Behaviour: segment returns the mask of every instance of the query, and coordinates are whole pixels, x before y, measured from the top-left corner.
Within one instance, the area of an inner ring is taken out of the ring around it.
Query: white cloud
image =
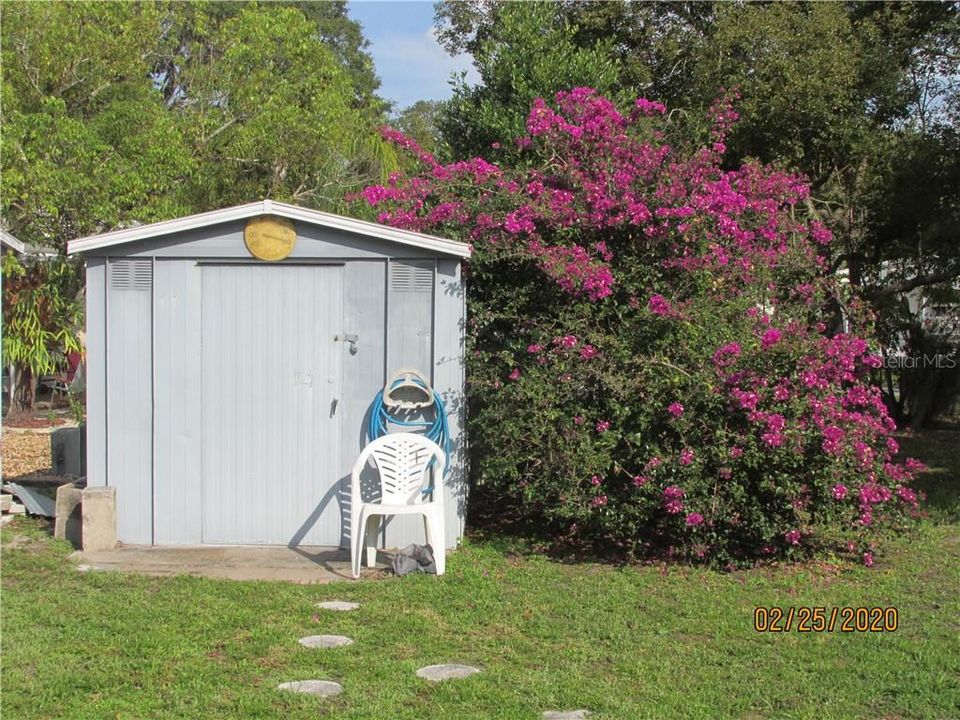
[[[381,94],[387,99],[395,102],[398,110],[423,99],[440,100],[449,98],[451,94],[450,78],[453,73],[467,72],[467,82],[476,83],[479,76],[472,64],[472,58],[468,55],[450,56],[437,41],[434,28],[430,28],[420,34],[395,34],[381,38],[371,38],[371,51],[378,74],[382,80]]]

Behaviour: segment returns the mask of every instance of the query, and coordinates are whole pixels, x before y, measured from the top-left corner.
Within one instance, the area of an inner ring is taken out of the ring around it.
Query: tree
[[[421,100],[402,110],[391,121],[391,125],[416,141],[419,146],[438,157],[447,157],[450,153],[449,147],[443,139],[439,124],[443,104],[439,101]]]
[[[354,90],[349,75],[317,34],[315,25],[296,8],[259,8],[251,6],[225,21],[209,39],[206,51],[192,56],[182,71],[184,97],[177,104],[176,110],[193,130],[191,138],[202,169],[194,186],[203,204],[227,204],[264,196],[325,208],[337,208],[346,191],[396,168],[395,154],[376,133],[370,118],[354,107]]]
[[[474,478],[503,503],[558,537],[586,541],[633,556],[664,553],[725,566],[828,549],[872,562],[879,527],[899,527],[916,512],[917,494],[909,486],[919,463],[898,461],[893,422],[870,375],[882,360],[857,333],[870,331],[869,314],[859,296],[829,273],[830,231],[805,210],[810,185],[800,176],[754,161],[731,167],[726,143],[738,117],[728,98],[710,106],[705,145],[695,123],[671,120],[666,106],[644,97],[622,107],[587,87],[533,101],[522,137],[500,141],[517,150],[501,164],[478,158],[443,165],[409,138],[396,138],[422,164],[418,173],[365,189],[362,195],[385,223],[471,242],[475,251],[468,266],[468,417]],[[852,331],[832,332],[826,322],[835,303],[845,306]]]
[[[612,56],[609,43],[602,41],[579,47],[575,41],[575,27],[567,18],[558,16],[555,6],[548,2],[483,4],[476,9],[457,2],[454,9],[467,13],[470,21],[485,8],[487,13],[473,40],[468,43],[458,40],[455,33],[441,26],[440,39],[453,49],[466,46],[472,54],[481,79],[477,87],[470,87],[462,77],[455,86],[453,97],[442,111],[439,126],[456,157],[496,153],[490,146],[496,141],[521,134],[530,105],[536,97],[551,95],[556,90],[589,84],[601,91],[616,94],[619,66]],[[443,17],[449,6],[438,4],[438,19]]]
[[[563,71],[535,76],[515,70],[537,63],[542,28],[565,27],[564,42],[575,50],[605,54],[614,74],[599,75],[599,84],[609,93],[640,91],[673,107],[676,119],[697,125],[719,88],[738,88],[743,118],[727,139],[730,166],[749,158],[796,168],[810,178],[813,192],[807,204],[837,233],[831,260],[883,311],[885,299],[902,287],[945,286],[960,275],[960,247],[946,229],[953,226],[956,193],[951,178],[956,118],[949,109],[957,107],[958,15],[957,3],[621,3],[560,2],[536,9],[530,4],[444,2],[437,5],[438,33],[450,51],[473,51],[482,79],[475,88],[457,87],[444,125],[457,156],[476,154],[497,157],[484,148],[491,126],[518,130],[521,100],[504,91],[518,74],[544,98],[582,82],[568,82]],[[523,32],[504,33],[501,18],[506,11],[530,17],[530,23],[514,22]]]
[[[63,256],[48,260],[22,260],[9,251],[3,258],[3,355],[5,363],[11,367],[9,419],[28,416],[32,408],[40,376],[54,372],[61,367],[67,353],[82,351],[78,337],[82,324],[83,312],[79,289],[78,274]]]
[[[344,4],[121,3],[63,2],[59,3],[15,3],[3,8],[0,78],[3,110],[2,161],[3,190],[0,211],[7,227],[23,241],[65,253],[67,239],[142,222],[152,222],[268,196],[318,207],[339,208],[346,193],[397,168],[396,153],[377,133],[387,106],[374,95],[378,84],[358,26],[346,17]],[[78,265],[61,258],[53,264],[10,276],[11,289],[20,282],[18,293],[5,292],[4,363],[15,363],[19,377],[48,371],[50,362],[71,344],[76,315],[64,289],[77,284]],[[33,398],[31,391],[18,391],[21,406]]]
[[[147,75],[143,60],[159,33],[161,17],[153,5],[86,3],[18,3],[5,8],[3,27],[2,84],[4,118],[2,144],[3,181],[2,214],[14,234],[30,243],[62,250],[66,239],[109,228],[128,220],[150,221],[175,216],[191,207],[184,188],[194,166],[182,132]]]

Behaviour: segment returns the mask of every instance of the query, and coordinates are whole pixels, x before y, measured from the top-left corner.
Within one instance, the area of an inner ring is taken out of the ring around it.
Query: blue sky
[[[442,100],[450,97],[451,90],[448,82],[452,72],[468,70],[468,80],[475,81],[477,77],[469,56],[450,57],[433,37],[433,2],[397,0],[352,0],[347,7],[351,18],[361,23],[365,35],[371,43],[370,51],[382,84],[380,91],[381,96],[395,103],[395,109],[400,110],[422,99]]]

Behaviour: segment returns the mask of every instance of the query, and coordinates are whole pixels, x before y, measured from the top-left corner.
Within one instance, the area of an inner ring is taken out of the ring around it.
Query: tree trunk
[[[910,411],[910,429],[915,431],[924,428],[932,418],[935,405],[935,398],[939,383],[938,370],[916,371],[918,376],[912,399]]]
[[[8,420],[21,419],[32,416],[34,402],[36,394],[36,380],[29,369],[15,365],[11,365],[10,396],[10,406],[6,418]]]

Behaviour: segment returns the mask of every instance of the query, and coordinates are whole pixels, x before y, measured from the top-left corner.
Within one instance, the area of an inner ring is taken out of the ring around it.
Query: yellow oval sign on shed
[[[279,261],[289,256],[295,247],[297,237],[295,227],[291,220],[272,216],[261,216],[250,219],[246,224],[244,234],[244,242],[251,255],[259,259],[267,261]]]

